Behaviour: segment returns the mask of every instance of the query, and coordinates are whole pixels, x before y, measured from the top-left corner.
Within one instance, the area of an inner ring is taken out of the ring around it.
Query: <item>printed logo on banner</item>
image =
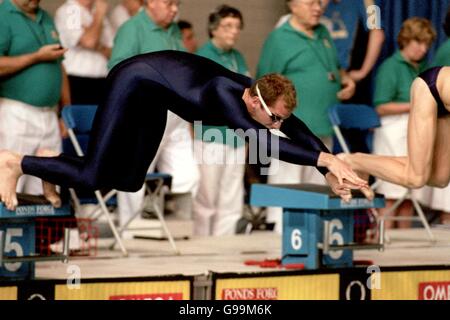
[[[278,288],[228,288],[222,290],[222,299],[225,300],[278,300]]]
[[[109,300],[183,300],[183,293],[157,293],[153,294],[145,294],[127,295],[123,295],[111,296],[110,295]]]
[[[424,282],[419,284],[419,300],[450,300],[450,282]]]
[[[340,300],[371,300],[372,290],[376,290],[380,289],[380,271],[379,267],[375,266],[370,266],[366,268],[356,268],[345,270],[347,271],[342,272],[340,279]]]

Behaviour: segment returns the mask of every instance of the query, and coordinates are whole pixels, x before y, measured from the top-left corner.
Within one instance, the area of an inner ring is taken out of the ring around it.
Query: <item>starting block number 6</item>
[[[23,235],[23,229],[17,228],[11,228],[6,230],[5,244],[4,249],[4,253],[15,252],[15,256],[19,256],[17,257],[23,256],[23,249],[20,243],[18,242],[14,242],[12,238],[15,237],[22,237]],[[5,269],[11,272],[15,272],[20,269],[20,268],[22,264],[21,262],[17,262],[13,263],[5,263],[4,265]],[[3,255],[3,251],[1,254]]]
[[[343,245],[344,243],[344,239],[342,233],[341,233],[343,229],[343,224],[341,220],[337,219],[333,219],[330,223],[330,244]],[[343,251],[341,250],[336,250],[338,251],[333,251],[329,252],[329,256],[333,259],[337,260],[338,259],[342,257]]]
[[[293,229],[293,230],[291,234],[291,245],[294,250],[299,250],[302,248],[302,244],[303,246],[301,235],[302,237],[301,231],[298,229]]]

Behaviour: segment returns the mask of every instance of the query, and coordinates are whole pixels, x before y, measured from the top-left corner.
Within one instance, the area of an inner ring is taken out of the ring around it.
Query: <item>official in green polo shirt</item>
[[[4,0],[0,5],[0,149],[7,149],[26,154],[34,155],[42,148],[50,149],[59,153],[61,149],[61,141],[57,113],[58,103],[61,107],[70,103],[70,97],[67,78],[61,63],[62,57],[66,50],[60,47],[58,35],[51,16],[39,7],[39,0],[34,1],[20,0]],[[42,194],[42,183],[36,178],[26,177],[19,182],[17,191],[35,194]]]
[[[265,42],[262,50],[257,69],[257,78],[265,74],[274,72],[280,73],[290,79],[294,84],[297,91],[297,107],[294,112],[296,116],[303,120],[315,135],[319,136],[326,145],[331,148],[332,127],[328,117],[328,108],[338,102],[352,97],[355,89],[355,82],[339,67],[338,57],[333,41],[327,29],[320,22],[320,18],[324,12],[324,7],[322,1],[314,0],[286,0],[292,14],[289,20],[271,32]],[[322,175],[313,168],[293,165],[273,159],[271,163],[271,173],[268,178],[270,183],[302,183],[327,184]],[[281,233],[281,210],[277,208],[268,208],[268,221],[276,223],[276,230]]]
[[[0,80],[0,97],[24,102],[37,107],[55,106],[60,101],[62,76],[61,65],[61,58],[66,50],[58,48],[59,40],[57,32],[52,19],[48,13],[38,7],[34,8],[32,4],[24,5],[27,9],[23,9],[20,4],[29,1],[15,0],[5,0],[0,7],[0,47],[1,65],[8,64],[9,74],[14,76],[4,77]],[[15,63],[10,60],[16,58],[21,60]],[[44,47],[51,44],[56,45],[51,47]],[[0,71],[2,76],[8,75]]]
[[[298,106],[293,113],[303,120],[316,135],[323,137],[330,136],[332,131],[327,112],[330,106],[338,102],[337,92],[340,90],[341,82],[337,53],[332,40],[326,28],[321,24],[312,30],[312,37],[296,29],[287,21],[269,35],[263,47],[257,70],[257,77],[273,72],[281,73],[293,81],[298,93]]]
[[[432,43],[436,37],[436,33],[430,21],[423,18],[411,18],[404,21],[397,38],[399,50],[381,64],[378,70],[375,82],[374,105],[381,118],[382,127],[375,129],[373,154],[393,156],[407,156],[407,142],[408,122],[410,107],[410,88],[415,78],[427,68],[426,55]],[[384,215],[397,199],[403,197],[407,190],[403,187],[379,180],[377,184],[377,191],[385,195],[386,199],[386,207],[380,210],[380,214]],[[392,215],[409,216],[413,214],[412,203],[406,199]],[[411,221],[398,221],[397,226],[403,228],[411,227]],[[387,220],[385,225],[389,228],[394,227],[393,220]],[[420,190],[414,191],[416,197],[420,196]]]
[[[237,224],[242,215],[244,200],[245,141],[226,126],[211,126],[203,125],[195,125],[195,155],[199,164],[200,176],[199,189],[193,203],[194,215],[194,234],[200,236],[214,236],[231,235],[235,233]],[[209,40],[198,50],[197,54],[213,60],[233,72],[249,75],[248,67],[241,53],[234,48],[244,24],[242,14],[238,9],[225,5],[220,5],[208,16],[208,26]]]
[[[450,11],[450,7],[449,5],[443,27],[443,29],[448,38],[444,41],[438,49],[435,55],[432,65],[435,66],[450,66]]]
[[[160,23],[156,23],[151,17],[147,8],[142,9],[138,13],[123,24],[119,29],[115,37],[113,50],[107,67],[110,69],[120,62],[135,55],[163,50],[180,50],[185,51],[181,39],[181,33],[176,23],[173,23],[173,16],[168,12],[169,19]],[[147,3],[157,2],[162,0],[149,0]]]
[[[142,9],[119,28],[115,37],[111,56],[108,66],[109,70],[122,61],[136,55],[164,50],[178,50],[185,51],[182,42],[181,32],[174,20],[178,12],[180,0],[147,0]],[[191,217],[190,207],[191,203],[191,197],[195,195],[198,187],[199,173],[193,154],[193,144],[190,124],[172,112],[168,112],[166,129],[157,154],[149,170],[151,172],[156,168],[161,171],[172,175],[171,195],[176,201],[175,206],[182,208],[174,214]],[[124,225],[129,218],[140,208],[144,198],[144,187],[136,193],[129,193],[119,192],[118,200],[118,207],[120,224]],[[150,125],[154,119],[147,119]],[[153,101],[148,100],[149,108]]]
[[[249,71],[246,63],[244,58],[240,52],[234,48],[226,49],[220,48],[221,44],[217,44],[213,38],[207,41],[197,52],[198,55],[203,56],[212,60],[220,64],[230,70],[241,74],[249,76]],[[211,128],[219,129],[222,133],[222,137],[226,137],[226,131],[227,127],[221,126],[216,126],[202,125],[202,132],[197,132],[200,134],[196,135],[197,140],[203,137],[204,132]],[[241,138],[233,134],[234,139],[225,139],[215,142],[224,143],[233,146],[241,146],[245,143]],[[211,138],[206,141],[211,143]]]

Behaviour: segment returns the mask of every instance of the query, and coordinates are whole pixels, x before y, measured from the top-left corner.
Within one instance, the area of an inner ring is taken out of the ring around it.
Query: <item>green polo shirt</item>
[[[410,101],[410,88],[415,78],[428,67],[425,60],[421,62],[417,69],[416,67],[407,62],[398,50],[381,64],[376,75],[374,99],[374,105],[377,107],[382,104],[393,102],[400,103],[406,103]]]
[[[314,134],[324,137],[332,135],[332,128],[328,116],[328,110],[330,106],[338,102],[336,94],[341,89],[338,56],[333,41],[324,25],[319,25],[315,30],[312,38],[301,32],[294,29],[288,21],[270,33],[264,44],[257,69],[257,79],[265,74],[275,72],[284,75],[293,82],[297,92],[297,107],[294,111],[295,115],[304,121]],[[333,72],[336,81],[329,81],[328,76],[329,72]]]
[[[432,64],[434,66],[450,66],[450,39],[447,39],[439,48],[437,51]]]
[[[181,33],[177,25],[173,23],[166,29],[164,29],[153,22],[145,10],[141,10],[134,16],[124,23],[119,29],[115,37],[111,56],[108,65],[109,70],[122,61],[135,55],[147,53],[163,50],[185,50],[182,44]]]
[[[18,56],[35,52],[41,47],[45,45],[59,43],[59,38],[52,19],[48,13],[41,9],[37,10],[36,20],[32,20],[26,15],[9,0],[5,0],[0,6],[0,56]],[[60,99],[62,81],[61,58],[55,61],[36,63],[8,77],[0,78],[0,97],[21,101],[28,104],[39,107],[44,107],[55,106]]]
[[[234,72],[246,75],[249,75],[248,67],[242,54],[238,50],[234,49],[226,51],[216,47],[210,39],[208,42],[197,51],[197,54],[210,59]],[[231,146],[238,147],[242,146],[245,144],[244,140],[235,134],[226,126],[213,126],[203,125],[200,127],[195,125],[195,135],[196,139],[202,139],[206,142],[210,142],[223,143]],[[217,130],[213,136],[206,134],[204,133],[210,129],[215,129],[219,130],[222,138],[217,140],[214,137],[219,137]]]

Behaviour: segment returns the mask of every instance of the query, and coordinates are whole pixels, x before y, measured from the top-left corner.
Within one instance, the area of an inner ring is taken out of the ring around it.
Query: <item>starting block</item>
[[[380,239],[378,244],[362,245],[353,243],[354,211],[358,209],[381,208],[385,206],[384,197],[377,194],[372,201],[367,200],[362,193],[355,192],[351,201],[347,203],[333,193],[329,187],[309,184],[252,184],[250,204],[254,206],[267,207],[283,207],[282,252],[282,265],[303,264],[308,269],[316,269],[322,266],[333,267],[349,267],[353,265],[353,250],[364,249],[374,249],[383,250],[383,223],[380,224]]]
[[[35,254],[35,227],[34,218],[41,217],[70,216],[70,204],[63,205],[59,208],[55,208],[42,196],[38,196],[18,194],[18,198],[19,204],[15,211],[10,211],[0,201],[0,278],[29,279],[34,277],[34,261],[60,260],[64,261],[67,260],[69,247],[69,231],[65,230],[65,251],[60,255],[42,257]]]

